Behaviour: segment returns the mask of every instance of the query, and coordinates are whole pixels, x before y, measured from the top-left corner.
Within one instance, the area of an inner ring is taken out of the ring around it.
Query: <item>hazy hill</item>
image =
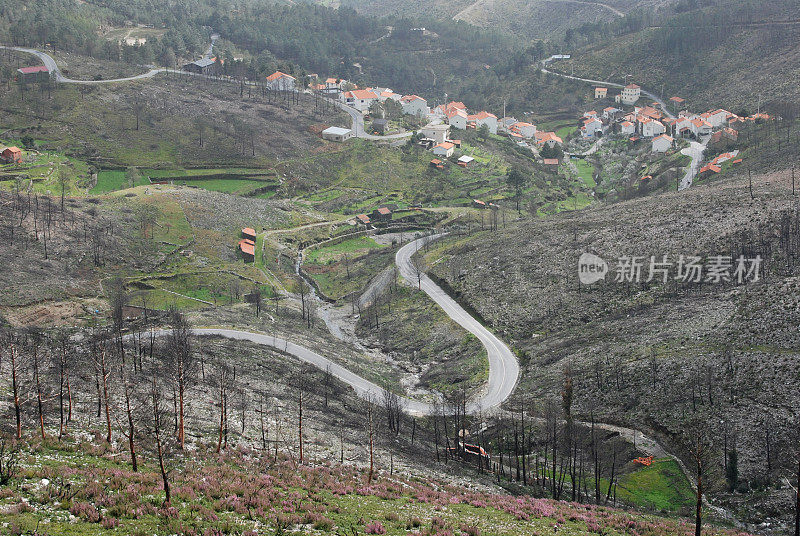
[[[797,82],[800,78],[800,11],[796,2],[781,1],[758,4],[731,2],[683,11],[665,20],[652,22],[657,27],[644,29],[636,33],[628,33],[573,51],[575,74],[604,80],[623,81],[625,74],[633,73],[639,83],[657,91],[663,86],[665,96],[676,95],[690,99],[689,106],[700,108],[722,106],[737,110],[744,108],[755,111],[759,102],[775,104],[797,101],[800,91]],[[562,64],[561,69],[571,69],[572,65]]]
[[[461,0],[454,2],[443,2],[439,0],[427,0],[421,3],[407,0],[379,0],[375,2],[360,0],[343,0],[342,4],[353,8],[362,13],[378,16],[395,15],[422,21],[429,19],[443,20],[448,19],[464,21],[476,26],[506,33],[515,38],[525,41],[532,39],[562,39],[567,29],[575,29],[585,23],[593,23],[614,20],[639,7],[652,7],[666,4],[665,0],[612,0],[608,1],[574,0]]]

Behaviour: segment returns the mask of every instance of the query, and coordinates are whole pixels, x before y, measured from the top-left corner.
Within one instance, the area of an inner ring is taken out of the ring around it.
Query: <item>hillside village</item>
[[[431,163],[441,169],[442,159],[452,158],[460,143],[455,131],[484,130],[489,134],[505,136],[521,147],[530,149],[540,162],[560,160],[567,143],[555,132],[538,129],[533,123],[506,116],[499,116],[484,110],[473,112],[461,101],[451,101],[433,106],[423,97],[414,94],[401,95],[386,87],[370,87],[362,88],[343,79],[328,78],[321,82],[314,79],[308,83],[308,88],[360,112],[364,117],[373,121],[374,135],[387,134],[386,108],[392,103],[399,106],[403,114],[427,123],[417,131],[419,144],[430,150],[435,157]],[[631,82],[613,97],[609,96],[608,87],[593,87],[593,98],[599,102],[612,101],[622,107],[608,105],[599,112],[592,110],[586,112],[579,118],[577,131],[582,139],[599,139],[605,136],[624,136],[634,143],[647,141],[653,154],[663,154],[685,145],[679,140],[692,140],[704,145],[737,140],[739,128],[749,123],[771,119],[768,114],[760,113],[742,117],[721,108],[697,114],[681,107],[686,101],[680,97],[671,97],[668,102],[673,111],[656,101],[642,106],[641,86]],[[296,79],[284,73],[276,72],[266,78],[274,89],[293,90],[297,88]],[[354,134],[333,126],[323,137],[337,141],[349,139]],[[700,173],[718,172],[717,159],[700,169]],[[469,164],[459,154],[454,163],[463,166]]]

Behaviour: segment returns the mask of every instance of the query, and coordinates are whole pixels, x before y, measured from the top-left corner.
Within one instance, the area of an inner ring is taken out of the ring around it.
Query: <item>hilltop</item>
[[[800,16],[796,2],[781,1],[755,4],[735,2],[710,3],[700,2],[673,13],[649,17],[645,26],[633,31],[624,31],[625,21],[610,25],[589,25],[577,32],[573,44],[573,60],[557,67],[581,77],[625,83],[625,75],[633,75],[639,83],[666,97],[679,96],[688,100],[687,105],[697,107],[723,106],[737,111],[755,112],[760,101],[761,109],[771,109],[782,115],[796,115],[795,107],[799,94],[797,81],[800,77],[800,24],[796,24]]]

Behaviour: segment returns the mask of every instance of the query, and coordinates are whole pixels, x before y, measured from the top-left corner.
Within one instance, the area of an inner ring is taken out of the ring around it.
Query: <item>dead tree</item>
[[[22,361],[16,336],[11,332],[6,334],[5,340],[3,345],[10,360],[12,396],[13,401],[16,429],[16,440],[22,439],[22,415],[20,395],[20,372]]]
[[[111,372],[107,344],[107,340],[102,337],[99,341],[95,341],[92,347],[92,354],[96,375],[96,381],[99,381],[99,387],[101,387],[103,404],[105,409],[105,415],[107,430],[106,441],[111,444],[112,438],[112,426],[109,384],[109,380]]]
[[[152,375],[151,392],[153,416],[153,436],[155,440],[160,472],[165,493],[164,506],[170,505],[171,496],[168,476],[169,472],[167,470],[165,460],[165,446],[162,439],[163,421],[163,411],[161,397],[161,393],[157,381],[157,369],[154,367]]]
[[[196,368],[196,363],[190,337],[191,329],[185,316],[179,313],[174,313],[172,320],[172,328],[167,338],[167,345],[168,361],[171,365],[171,370],[177,397],[178,426],[177,435],[178,443],[181,449],[185,449],[185,410],[186,392],[193,380]]]
[[[223,363],[219,363],[217,367],[217,379],[216,379],[219,396],[218,401],[220,412],[217,447],[215,452],[219,453],[223,447],[223,438],[225,441],[225,446],[227,446],[227,412],[228,392],[230,388],[232,380],[232,375],[230,370],[227,365]]]

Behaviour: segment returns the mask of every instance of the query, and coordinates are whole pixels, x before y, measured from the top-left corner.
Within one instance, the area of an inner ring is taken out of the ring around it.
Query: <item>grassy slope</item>
[[[404,535],[411,529],[442,535],[461,530],[470,534],[485,534],[532,536],[556,530],[561,534],[574,535],[593,533],[612,535],[636,534],[650,536],[691,534],[692,526],[678,520],[629,513],[613,509],[471,491],[430,480],[379,473],[370,485],[364,472],[357,469],[337,466],[298,467],[286,457],[273,464],[265,455],[246,449],[232,449],[217,457],[204,448],[191,454],[171,456],[172,478],[173,501],[169,507],[161,505],[164,496],[154,459],[144,460],[139,473],[130,472],[128,464],[101,444],[59,445],[54,442],[25,451],[23,472],[17,486],[5,488],[0,501],[6,523],[23,531],[32,531],[44,518],[39,531],[87,535],[125,533],[129,534],[214,533],[260,534],[293,527],[312,534],[348,530]],[[708,527],[707,534],[718,535],[734,533]]]

